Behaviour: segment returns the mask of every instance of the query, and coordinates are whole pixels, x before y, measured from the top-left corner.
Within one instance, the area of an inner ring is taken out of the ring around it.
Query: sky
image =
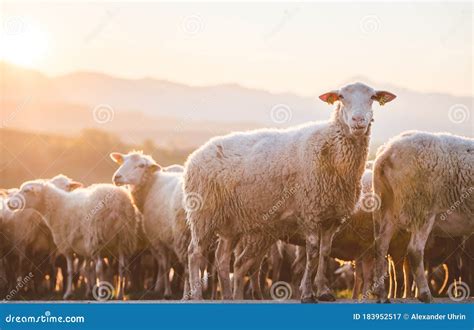
[[[82,3],[77,0],[65,3],[17,2],[3,2],[0,6],[0,57],[23,66],[33,68],[51,76],[61,75],[77,71],[94,71],[127,78],[155,78],[192,85],[203,86],[229,83],[276,92],[291,92],[309,97],[318,92],[361,77],[373,81],[425,92],[436,92],[473,97],[472,75],[473,71],[472,6],[470,2],[452,4],[423,2],[385,3],[361,3],[353,2],[281,3],[144,3],[132,2]]]

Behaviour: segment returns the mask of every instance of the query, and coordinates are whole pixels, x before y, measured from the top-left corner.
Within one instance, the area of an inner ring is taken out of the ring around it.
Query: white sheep
[[[410,131],[393,138],[379,149],[375,162],[373,183],[375,194],[381,198],[381,208],[374,213],[376,233],[376,280],[385,277],[387,267],[384,259],[393,234],[399,228],[405,229],[412,233],[408,246],[408,255],[414,278],[419,291],[418,299],[424,302],[431,302],[432,298],[424,272],[423,262],[425,245],[429,235],[432,231],[439,236],[457,237],[465,235],[470,236],[474,231],[474,139],[452,135],[447,133],[433,133]],[[386,301],[387,297],[383,281],[378,290],[379,301]]]
[[[23,200],[25,208],[32,208],[42,214],[46,223],[50,229],[55,243],[60,253],[66,257],[68,278],[64,300],[72,297],[73,265],[73,253],[85,258],[95,260],[97,276],[102,280],[103,272],[102,258],[107,255],[119,259],[119,284],[117,298],[121,299],[123,295],[125,272],[128,261],[128,256],[134,251],[136,243],[136,227],[135,210],[128,192],[124,189],[108,184],[99,184],[67,192],[44,180],[36,180],[23,183],[17,194],[8,200],[8,206],[12,209],[18,209],[18,204],[14,200]]]
[[[54,266],[56,256],[56,248],[50,230],[39,213],[32,209],[24,209],[24,201],[20,199],[15,199],[11,200],[20,210],[14,212],[7,207],[6,203],[9,197],[13,197],[17,193],[18,189],[14,188],[3,191],[1,198],[0,223],[2,234],[9,238],[4,242],[7,247],[5,252],[9,268],[8,275],[10,279],[14,279],[16,284],[16,278],[25,276],[30,271],[34,274],[33,289],[38,289],[36,283],[41,283],[45,276],[49,274],[50,282],[49,290],[53,290],[56,282],[56,269]],[[53,184],[63,190],[70,191],[82,185],[62,174],[48,180]]]
[[[185,286],[184,293],[185,299],[189,294],[187,264],[187,249],[190,239],[190,233],[186,221],[183,199],[183,190],[182,185],[183,175],[182,171],[177,171],[179,165],[175,165],[173,171],[168,167],[166,171],[162,170],[161,166],[156,163],[151,156],[145,155],[140,152],[131,152],[127,154],[115,153],[110,154],[111,158],[120,165],[113,177],[113,182],[117,185],[129,185],[134,202],[143,215],[143,227],[145,235],[150,244],[152,252],[159,264],[164,263],[160,268],[165,269],[165,274],[157,278],[156,291],[160,280],[164,280],[165,292],[165,298],[170,298],[172,294],[169,278],[170,258],[175,254],[184,267]]]
[[[266,129],[232,134],[212,139],[190,155],[185,165],[184,186],[186,199],[193,197],[203,203],[187,212],[187,218],[191,229],[192,239],[189,249],[189,267],[191,290],[194,299],[203,299],[200,284],[199,265],[203,264],[206,250],[218,234],[220,239],[216,254],[218,273],[224,299],[232,299],[229,275],[229,264],[232,252],[241,235],[250,232],[269,232],[285,223],[285,219],[299,218],[306,237],[307,262],[301,285],[303,302],[315,302],[311,278],[316,266],[317,255],[320,255],[316,280],[320,300],[334,300],[327,285],[325,271],[333,237],[342,219],[353,211],[360,194],[360,181],[367,159],[374,100],[382,104],[393,100],[396,96],[388,92],[377,91],[361,83],[356,83],[322,95],[320,99],[331,104],[338,103],[332,117],[328,122],[308,124],[287,129]]]
[[[184,167],[182,165],[175,164],[165,167],[163,167],[162,170],[166,172],[184,172]]]

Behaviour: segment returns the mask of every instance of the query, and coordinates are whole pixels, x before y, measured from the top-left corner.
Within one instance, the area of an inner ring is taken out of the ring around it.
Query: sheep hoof
[[[336,300],[336,298],[330,293],[325,293],[321,295],[318,298],[319,301],[325,301],[332,302]]]
[[[391,303],[390,299],[386,298],[387,299],[378,298],[380,299],[377,299],[376,303],[380,304],[382,303],[389,304]]]
[[[170,294],[165,294],[164,297],[165,300],[171,300],[172,299],[172,295]]]
[[[418,300],[424,303],[431,303],[433,300],[432,295],[426,292],[425,293],[421,293],[418,298]]]
[[[317,303],[317,300],[314,295],[310,295],[312,296],[306,297],[301,298],[301,303],[305,304],[310,303]]]

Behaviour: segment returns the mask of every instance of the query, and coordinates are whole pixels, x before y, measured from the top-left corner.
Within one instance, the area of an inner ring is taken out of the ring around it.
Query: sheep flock
[[[372,106],[375,101],[383,105],[397,98],[393,93],[374,89],[361,83],[355,83],[321,95],[319,99],[335,107],[329,120],[283,129],[260,129],[215,137],[194,151],[183,165],[162,166],[150,156],[138,151],[122,153],[111,150],[110,157],[117,167],[111,182],[86,186],[64,175],[27,181],[17,188],[2,189],[0,193],[0,299],[15,300],[30,297],[97,300],[171,299],[190,300],[297,299],[304,303],[350,298],[354,301],[388,302],[392,299],[414,298],[427,303],[440,296],[449,296],[454,302],[469,298],[474,286],[474,139],[450,134],[408,131],[392,138],[379,148],[373,161],[368,160],[371,131],[375,115]]]

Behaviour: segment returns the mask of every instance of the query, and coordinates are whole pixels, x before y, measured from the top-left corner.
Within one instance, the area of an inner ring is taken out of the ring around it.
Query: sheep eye
[[[141,164],[137,166],[140,168],[144,168],[145,166],[145,164]]]
[[[345,99],[344,98],[340,93],[338,96],[339,100]]]

